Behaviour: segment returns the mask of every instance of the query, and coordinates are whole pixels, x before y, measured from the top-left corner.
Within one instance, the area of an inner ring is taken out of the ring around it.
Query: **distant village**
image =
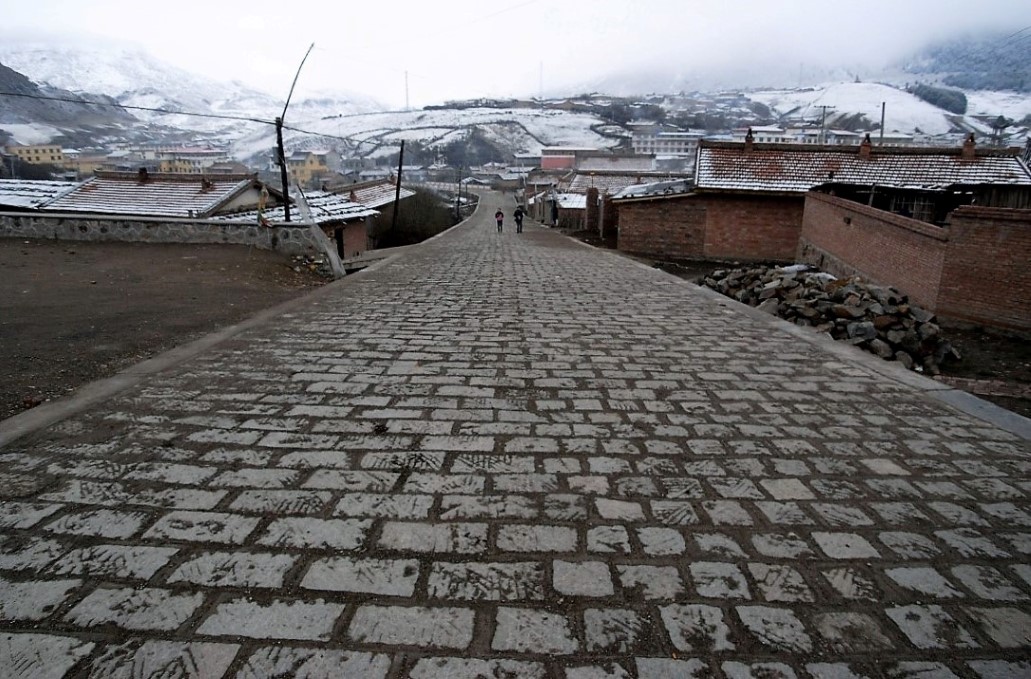
[[[613,149],[553,145],[473,166],[455,166],[438,157],[432,164],[372,165],[370,160],[326,150],[296,151],[284,157],[291,187],[282,187],[273,164],[255,171],[230,160],[226,149],[142,145],[101,156],[48,145],[6,147],[4,161],[57,169],[57,176],[46,181],[0,180],[0,220],[0,235],[52,238],[182,240],[247,243],[289,251],[327,251],[346,262],[378,248],[384,211],[403,210],[403,201],[421,191],[431,191],[443,205],[454,206],[456,221],[480,188],[502,191],[544,225],[588,234],[627,253],[662,260],[753,261],[805,261],[842,274],[859,273],[909,291],[918,302],[969,320],[1023,329],[1031,328],[1026,265],[1000,275],[998,267],[969,279],[970,286],[986,288],[985,275],[999,282],[989,305],[981,294],[947,300],[961,271],[949,261],[1031,261],[1031,140],[1024,147],[1001,147],[969,134],[956,136],[953,146],[917,146],[910,135],[858,132],[802,123],[795,126],[753,125],[714,138],[666,122],[626,121],[626,141]],[[303,232],[298,225],[317,225],[321,236]]]

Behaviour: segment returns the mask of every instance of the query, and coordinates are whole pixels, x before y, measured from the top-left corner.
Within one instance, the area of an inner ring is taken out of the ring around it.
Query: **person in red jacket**
[[[497,229],[499,234],[502,233],[503,225],[504,215],[503,211],[499,208],[495,213],[495,217],[497,224]]]

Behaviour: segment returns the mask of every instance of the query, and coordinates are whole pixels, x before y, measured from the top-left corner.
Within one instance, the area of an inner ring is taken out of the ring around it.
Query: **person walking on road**
[[[516,233],[522,233],[522,228],[523,222],[524,212],[521,206],[517,206],[514,212],[514,218],[516,225]]]
[[[502,232],[504,215],[503,211],[499,208],[495,213],[495,217],[497,224],[497,230],[500,235]]]

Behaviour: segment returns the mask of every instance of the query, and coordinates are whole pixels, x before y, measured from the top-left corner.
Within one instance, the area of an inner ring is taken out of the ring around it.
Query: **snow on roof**
[[[957,185],[983,185],[990,184],[1031,186],[1031,171],[1012,154],[1000,152],[980,152],[973,158],[963,158],[959,149],[945,149],[874,147],[868,159],[859,156],[859,146],[821,147],[778,145],[756,145],[746,152],[744,144],[703,142],[698,159],[697,189],[804,193],[816,186],[827,183],[934,189]]]
[[[251,175],[217,175],[205,176],[164,173],[98,172],[95,176],[83,182],[71,190],[47,202],[40,209],[52,212],[68,212],[188,218],[193,217],[206,217],[231,198],[254,184],[257,180]]]
[[[567,209],[586,209],[586,195],[567,193],[559,193],[554,195],[558,203],[559,207]]]
[[[581,193],[586,194],[587,190],[592,187],[597,189],[601,193],[616,193],[632,185],[645,183],[668,177],[668,173],[654,174],[648,175],[642,172],[612,173],[591,173],[577,172],[566,190],[571,193]]]
[[[80,182],[56,181],[38,181],[15,179],[0,180],[0,207],[36,208],[45,203],[78,186]]]
[[[583,159],[578,165],[578,170],[582,172],[601,171],[649,171],[655,167],[652,155],[640,156],[614,156],[596,156]]]
[[[614,200],[649,198],[663,196],[681,195],[690,192],[693,188],[692,182],[687,178],[628,186],[614,196]]]
[[[323,191],[311,191],[304,194],[313,221],[318,224],[352,221],[379,214],[377,210],[372,209],[365,205],[353,202],[346,196]],[[237,223],[257,223],[258,210],[248,211],[213,217],[214,220]],[[278,206],[264,211],[261,215],[270,222],[285,222],[284,207]],[[296,206],[292,211],[292,216],[301,213]]]
[[[353,202],[361,203],[369,208],[376,208],[394,202],[396,191],[396,185],[387,179],[356,184],[331,187],[331,192],[349,196]],[[400,194],[401,199],[415,195],[414,191],[402,186]]]

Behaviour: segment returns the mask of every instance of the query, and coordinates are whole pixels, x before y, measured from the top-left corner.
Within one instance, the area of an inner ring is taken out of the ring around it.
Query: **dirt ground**
[[[85,383],[114,374],[128,366],[238,321],[329,281],[286,255],[236,245],[155,245],[124,243],[80,243],[0,238],[0,420],[64,395]]]
[[[0,239],[0,420],[61,396],[88,382],[113,375],[125,367],[229,325],[329,281],[287,256],[242,246],[107,244]],[[944,335],[962,352],[963,360],[944,367],[945,377],[957,380],[953,384],[1031,418],[1031,341],[978,328],[947,328]],[[662,265],[663,270],[692,280],[714,268],[711,264]]]

